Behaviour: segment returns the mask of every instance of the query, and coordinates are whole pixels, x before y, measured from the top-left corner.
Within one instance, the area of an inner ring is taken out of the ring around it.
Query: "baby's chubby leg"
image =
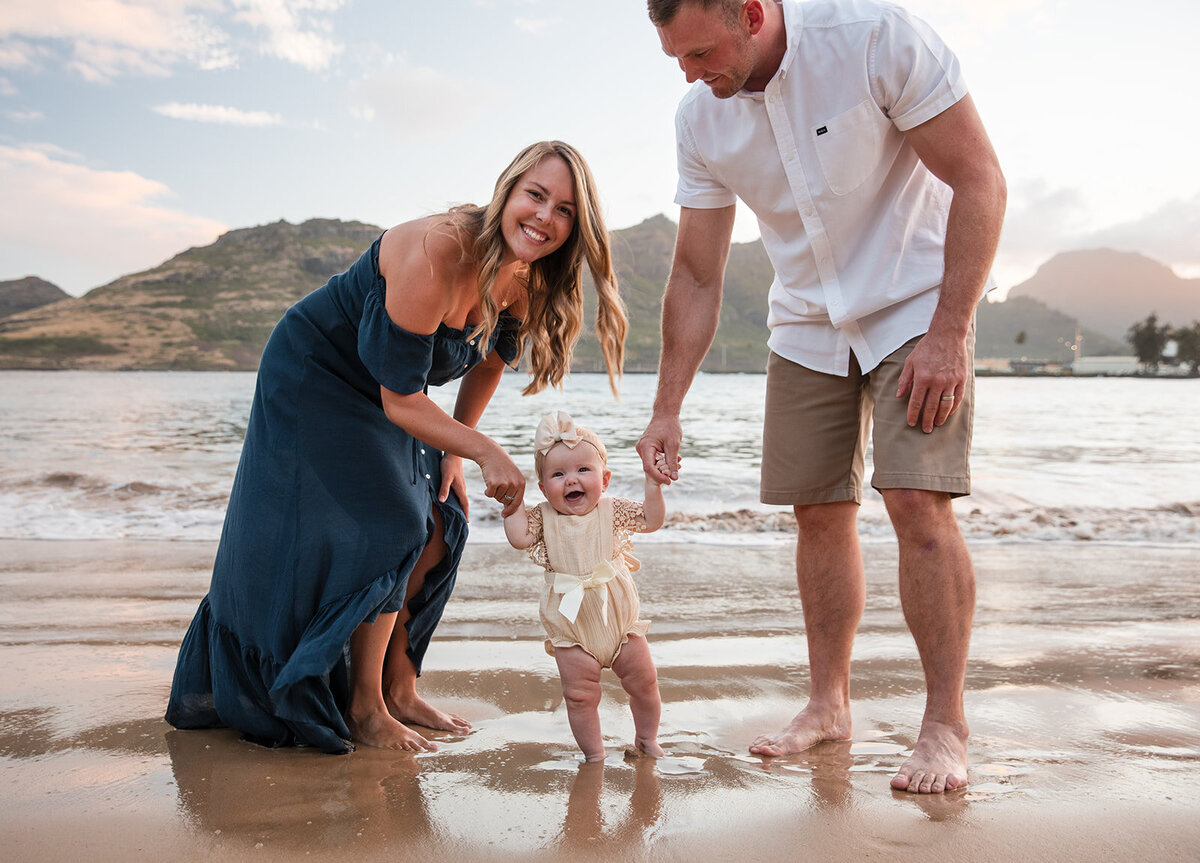
[[[656,669],[651,656],[647,640],[640,636],[631,636],[621,649],[612,666],[630,699],[630,707],[635,727],[635,745],[640,752],[656,757],[662,757],[666,754],[657,741],[661,712],[661,702]]]
[[[604,761],[604,748],[598,710],[601,697],[601,687],[600,682],[602,669],[599,662],[581,647],[555,647],[555,657],[558,667],[570,726],[576,740],[588,762]]]

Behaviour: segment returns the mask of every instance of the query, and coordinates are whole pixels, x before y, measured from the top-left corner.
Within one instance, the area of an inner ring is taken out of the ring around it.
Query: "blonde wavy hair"
[[[613,269],[609,237],[599,206],[595,183],[587,163],[574,147],[560,141],[544,141],[528,146],[520,152],[498,178],[491,201],[485,208],[467,204],[450,210],[450,223],[459,230],[464,254],[478,265],[478,292],[481,317],[480,331],[484,345],[497,324],[500,308],[491,294],[507,247],[501,231],[501,214],[520,177],[547,157],[558,156],[567,164],[573,178],[576,216],[570,235],[558,250],[529,264],[525,275],[530,307],[518,333],[522,349],[528,347],[531,380],[523,391],[524,396],[539,392],[548,386],[561,387],[583,326],[583,264],[586,258],[598,299],[595,327],[612,390],[616,395],[623,365],[627,318]]]

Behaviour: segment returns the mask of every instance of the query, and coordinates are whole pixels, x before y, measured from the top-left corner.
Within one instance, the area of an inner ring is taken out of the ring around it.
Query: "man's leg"
[[[975,580],[972,562],[953,512],[948,493],[892,489],[881,491],[899,540],[900,594],[905,619],[916,642],[926,681],[926,706],[919,737],[912,756],[902,766],[891,782],[892,788],[924,793],[938,793],[967,785],[967,726],[963,705],[964,680],[975,600]]]
[[[850,662],[855,633],[863,612],[865,600],[865,580],[856,526],[858,504],[850,500],[831,503],[794,507],[799,531],[796,561],[797,579],[804,615],[810,667],[810,692],[808,704],[779,733],[758,736],[749,747],[753,754],[776,756],[802,751],[821,741],[850,739],[851,729],[849,690]]]

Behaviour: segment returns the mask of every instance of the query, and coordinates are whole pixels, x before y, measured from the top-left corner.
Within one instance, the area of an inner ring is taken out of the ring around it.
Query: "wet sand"
[[[798,756],[764,762],[745,753],[750,738],[786,723],[805,696],[804,649],[789,546],[707,546],[684,541],[640,544],[642,596],[665,702],[661,740],[669,755],[658,762],[622,757],[633,728],[616,678],[606,674],[602,720],[611,757],[603,766],[580,766],[561,701],[553,660],[542,651],[536,604],[538,574],[520,554],[495,544],[469,547],[455,595],[429,654],[422,692],[475,723],[468,737],[437,736],[442,751],[421,757],[362,749],[348,756],[259,748],[228,731],[175,732],[162,719],[178,642],[207,584],[213,543],[0,541],[0,832],[6,860],[326,860],[383,861],[888,859],[918,855],[967,860],[1200,859],[1200,563],[1195,548],[1109,546],[1087,543],[976,545],[979,599],[968,684],[972,768],[970,788],[933,799],[891,791],[887,782],[913,743],[923,701],[918,663],[901,618],[895,585],[895,552],[890,545],[867,545],[868,607],[854,656],[854,742],[823,745]]]

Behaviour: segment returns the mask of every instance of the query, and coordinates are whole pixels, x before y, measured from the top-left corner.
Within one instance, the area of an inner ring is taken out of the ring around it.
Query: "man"
[[[972,564],[952,510],[951,498],[969,493],[968,455],[972,423],[974,317],[997,246],[1006,198],[1003,175],[953,55],[929,27],[897,7],[866,0],[648,0],[664,51],[678,61],[692,87],[680,104],[676,120],[681,215],[672,269],[664,295],[660,376],[652,419],[638,445],[646,471],[665,483],[677,478],[681,402],[715,334],[737,197],[755,211],[776,276],[769,295],[770,338],[761,494],[763,503],[793,505],[798,527],[797,577],[805,618],[811,679],[809,703],[781,731],[754,739],[750,752],[775,757],[851,736],[849,681],[852,642],[865,602],[865,579],[856,528],[867,434],[874,424],[874,486],[882,495],[899,542],[901,602],[921,658],[927,689],[925,714],[914,751],[890,782],[895,789],[934,794],[967,785],[967,725],[963,709],[963,688],[975,589]]]

